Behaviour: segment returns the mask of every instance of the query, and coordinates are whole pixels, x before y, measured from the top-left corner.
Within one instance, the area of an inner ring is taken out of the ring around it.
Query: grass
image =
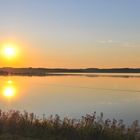
[[[134,121],[130,127],[126,127],[123,123],[123,119],[118,121],[114,119],[112,120],[106,119],[108,120],[103,120],[103,113],[98,117],[96,117],[96,112],[95,112],[91,115],[87,114],[86,116],[82,116],[79,120],[74,119],[70,119],[66,117],[65,117],[62,121],[58,115],[48,117],[48,118],[43,117],[42,119],[36,116],[35,114],[26,112],[22,113],[21,112],[12,110],[13,111],[6,112],[0,111],[0,140],[140,140],[139,131],[140,133],[140,128],[138,124],[138,121]]]

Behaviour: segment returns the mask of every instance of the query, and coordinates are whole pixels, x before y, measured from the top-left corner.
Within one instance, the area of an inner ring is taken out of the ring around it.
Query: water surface
[[[5,76],[7,77],[1,76],[0,79],[0,88],[1,92],[0,97],[0,108],[3,110],[16,109],[16,110],[33,112],[39,115],[45,114],[48,116],[51,114],[58,114],[62,117],[67,116],[77,118],[79,118],[87,113],[92,114],[95,110],[99,115],[100,111],[104,113],[105,118],[109,118],[124,119],[128,123],[132,121],[140,118],[140,75],[136,74],[87,74],[71,75],[53,75],[43,77],[13,76]]]

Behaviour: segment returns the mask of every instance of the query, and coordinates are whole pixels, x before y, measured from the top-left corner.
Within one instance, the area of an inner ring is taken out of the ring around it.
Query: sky
[[[134,67],[132,68],[140,67],[140,15],[139,17],[140,9],[140,0],[0,0],[0,47],[5,43],[16,44],[18,51],[17,57],[8,61],[0,54],[0,67],[5,67],[9,66],[16,67],[45,67],[54,68],[58,67],[63,68],[79,68],[96,67],[101,68],[124,67]]]

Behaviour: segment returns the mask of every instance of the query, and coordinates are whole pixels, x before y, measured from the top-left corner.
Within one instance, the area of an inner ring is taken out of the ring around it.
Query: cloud
[[[118,43],[120,42],[114,41],[110,39],[111,40],[105,40],[97,41],[97,43],[104,44],[105,44]]]
[[[101,45],[102,44],[110,46],[114,47],[112,46],[126,47],[138,47],[140,44],[140,43],[132,42],[118,41],[114,41],[110,39],[109,40],[105,40],[97,41],[97,44]]]

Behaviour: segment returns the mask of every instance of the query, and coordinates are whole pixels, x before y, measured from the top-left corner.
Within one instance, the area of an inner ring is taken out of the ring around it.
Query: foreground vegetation
[[[0,111],[0,140],[140,140],[140,138],[139,134],[140,128],[138,124],[138,121],[134,121],[130,127],[126,127],[123,123],[123,119],[118,121],[114,119],[112,121],[108,119],[107,120],[103,120],[103,113],[98,117],[96,119],[96,114],[95,112],[91,115],[82,116],[82,118],[78,120],[72,119],[67,118],[66,116],[62,121],[58,115],[52,116],[46,118],[44,115],[41,119],[32,113],[30,113],[30,114],[26,112],[22,113],[18,111],[12,111],[14,110],[7,112]]]

